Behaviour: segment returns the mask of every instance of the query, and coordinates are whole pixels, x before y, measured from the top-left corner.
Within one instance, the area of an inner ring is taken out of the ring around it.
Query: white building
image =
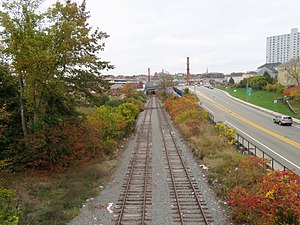
[[[300,35],[297,28],[292,28],[290,34],[279,35],[275,36],[267,37],[266,50],[266,63],[284,63],[288,61],[293,58],[298,57],[300,56],[300,45],[299,41]]]

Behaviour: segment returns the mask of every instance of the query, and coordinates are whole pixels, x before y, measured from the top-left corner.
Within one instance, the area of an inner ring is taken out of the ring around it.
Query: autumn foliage
[[[140,112],[140,100],[136,104],[125,102],[115,107],[106,105],[95,107],[91,113],[85,117],[75,117],[67,119],[55,124],[45,124],[37,132],[30,134],[20,142],[16,149],[21,148],[26,149],[26,151],[18,151],[23,153],[17,155],[14,159],[14,165],[18,164],[23,167],[38,169],[53,169],[66,167],[75,160],[89,160],[98,155],[110,155],[114,154],[120,139],[125,135],[132,132],[137,118]]]
[[[199,106],[195,103],[195,99],[193,95],[185,95],[185,96],[181,98],[171,97],[167,99],[164,103],[165,108],[177,124],[184,121],[191,120],[202,120],[205,118],[205,114],[199,110]]]
[[[181,98],[170,97],[163,103],[166,109],[182,132],[191,142],[194,147],[194,154],[200,159],[208,163],[210,170],[209,179],[214,184],[218,183],[218,194],[223,195],[228,201],[232,208],[234,220],[239,224],[258,224],[273,225],[277,224],[286,225],[292,225],[300,224],[300,177],[290,171],[274,171],[269,169],[267,160],[256,157],[243,155],[237,152],[232,148],[225,147],[234,144],[233,136],[235,131],[222,123],[217,124],[214,128],[210,128],[204,120],[205,115],[194,102],[193,96],[189,95],[185,95]]]
[[[297,98],[299,101],[300,99],[300,85],[296,85],[296,86],[291,87],[284,90],[284,95]]]
[[[230,193],[229,198],[230,203],[233,207],[237,219],[249,221],[255,221],[259,224],[300,224],[300,179],[297,175],[290,171],[269,171],[269,173],[262,177],[261,181],[254,184],[251,188],[241,187],[237,187]]]
[[[26,150],[26,155],[23,156],[23,159],[27,165],[27,167],[39,169],[62,167],[68,166],[71,161],[75,159],[91,158],[99,151],[102,141],[96,130],[88,124],[86,120],[82,118],[67,120],[52,127],[50,126],[44,126],[42,129],[35,133],[30,135],[24,139],[24,143]]]

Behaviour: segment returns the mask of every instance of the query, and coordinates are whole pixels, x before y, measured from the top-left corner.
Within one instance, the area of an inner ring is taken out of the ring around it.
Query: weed
[[[24,224],[37,225],[41,224],[46,225],[60,225],[65,224],[73,218],[79,213],[83,203],[87,199],[95,196],[99,194],[99,185],[107,175],[112,167],[114,166],[114,162],[108,161],[97,160],[84,163],[78,163],[67,170],[50,176],[46,173],[24,174],[18,178],[16,176],[15,179],[21,179],[23,184],[18,187],[17,193],[19,197],[18,201],[22,202],[20,206],[23,213],[21,216],[19,224]]]

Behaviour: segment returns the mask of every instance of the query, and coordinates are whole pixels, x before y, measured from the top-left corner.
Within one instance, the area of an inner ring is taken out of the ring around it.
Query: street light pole
[[[196,106],[196,86],[194,82],[194,100]]]

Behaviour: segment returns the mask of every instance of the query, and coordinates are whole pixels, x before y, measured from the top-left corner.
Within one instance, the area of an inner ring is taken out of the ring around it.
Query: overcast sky
[[[103,74],[120,75],[147,74],[147,67],[151,68],[151,73],[158,72],[163,69],[171,73],[186,72],[186,57],[190,56],[190,70],[193,74],[206,72],[207,67],[209,72],[221,72],[226,73],[251,71],[265,63],[266,53],[266,37],[290,33],[291,28],[300,28],[300,0],[176,0],[86,0],[88,9],[91,14],[90,22],[92,26],[98,27],[109,34],[109,38],[105,40],[106,46],[101,58],[110,61],[116,68]]]

